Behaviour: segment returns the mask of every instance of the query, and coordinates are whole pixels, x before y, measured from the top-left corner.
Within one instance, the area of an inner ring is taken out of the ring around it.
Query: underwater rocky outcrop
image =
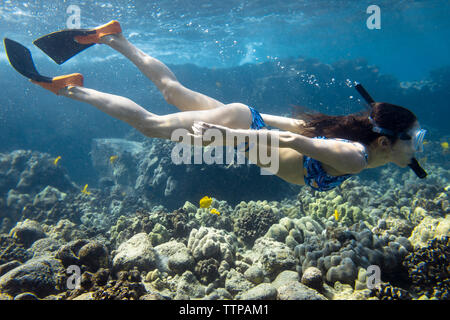
[[[209,195],[218,199],[224,200],[233,205],[243,200],[258,199],[273,200],[291,196],[298,192],[299,187],[291,185],[275,176],[261,175],[258,167],[247,163],[240,165],[223,165],[193,164],[194,158],[191,165],[182,164],[178,165],[171,160],[172,149],[177,144],[156,139],[139,142],[116,139],[97,139],[93,141],[91,154],[94,167],[99,171],[101,178],[101,188],[111,190],[118,190],[162,205],[172,210],[182,206],[185,201],[196,202],[205,195]]]
[[[16,222],[18,214],[26,210],[26,206],[33,203],[44,205],[49,201],[53,201],[55,197],[64,197],[64,192],[74,192],[78,188],[71,180],[66,171],[62,166],[55,164],[55,159],[48,154],[44,153],[21,150],[17,150],[10,153],[0,153],[0,230],[4,231],[10,228],[12,224]],[[55,188],[61,192],[51,194],[51,188]]]
[[[0,197],[0,214],[2,221],[0,232],[0,299],[303,299],[448,299],[449,286],[448,269],[448,241],[450,234],[449,171],[438,164],[449,156],[438,142],[430,142],[424,147],[433,153],[441,153],[440,157],[431,156],[425,165],[429,175],[426,180],[418,180],[411,172],[389,166],[348,180],[340,187],[324,194],[305,187],[280,201],[240,201],[236,204],[213,196],[210,208],[199,208],[198,198],[187,199],[178,195],[178,207],[170,210],[155,199],[142,197],[140,188],[127,184],[138,181],[143,167],[155,168],[156,175],[164,171],[162,161],[156,167],[124,152],[124,157],[111,158],[110,154],[118,154],[117,150],[105,151],[98,159],[107,157],[101,175],[111,177],[102,181],[102,188],[80,187],[71,181],[65,169],[50,155],[24,151],[2,154],[1,168],[3,192]],[[368,267],[377,265],[381,271],[380,283],[372,289],[367,287]],[[67,271],[72,266],[80,268],[79,287],[68,287],[71,279]],[[136,155],[145,150],[146,144],[141,149],[132,143]],[[161,154],[146,160],[159,161]],[[151,145],[151,150],[168,147]],[[48,181],[40,175],[52,177]],[[213,208],[220,214],[211,214]]]

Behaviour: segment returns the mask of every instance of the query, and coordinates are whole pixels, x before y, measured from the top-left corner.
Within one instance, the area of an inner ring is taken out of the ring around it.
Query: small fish
[[[334,217],[336,221],[338,221],[340,216],[340,215],[337,209],[335,209],[334,213]]]
[[[58,162],[61,158],[61,156],[58,156],[53,162],[56,167],[58,163]]]
[[[211,198],[207,196],[203,197],[199,202],[200,206],[200,208],[208,208],[210,207],[212,202],[212,198]]]
[[[110,164],[112,164],[117,160],[118,156],[116,155],[114,155],[109,158]]]
[[[81,192],[85,194],[89,195],[92,193],[88,191],[87,192],[88,185],[89,184],[86,184]]]
[[[445,152],[446,151],[447,151],[449,147],[449,143],[447,142],[443,142],[442,141],[441,146]]]
[[[215,214],[219,216],[220,216],[220,212],[214,208],[213,209],[212,208],[210,212],[211,214]]]

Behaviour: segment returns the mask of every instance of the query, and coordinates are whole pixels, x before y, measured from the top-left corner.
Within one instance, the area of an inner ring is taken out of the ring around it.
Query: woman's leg
[[[111,116],[127,123],[148,137],[171,139],[173,131],[180,128],[185,129],[192,133],[192,126],[195,121],[201,121],[224,126],[235,129],[249,129],[251,121],[251,112],[247,106],[239,103],[231,104],[209,110],[193,111],[182,112],[161,116],[151,113],[129,99],[123,97],[105,93],[82,87],[70,86],[59,91],[59,94],[81,102],[88,103]],[[304,184],[303,176],[302,155],[292,149],[280,148],[278,151],[279,162],[278,169],[274,174],[290,183],[300,184]],[[268,168],[267,164],[263,165],[260,161],[259,156],[255,164],[263,168]],[[246,156],[250,156],[247,151]]]
[[[70,86],[59,91],[59,94],[70,98],[79,101],[93,105],[98,109],[115,118],[123,121],[135,128],[148,137],[161,138],[170,140],[173,132],[177,129],[185,129],[192,133],[192,126],[195,121],[201,121],[220,125],[235,129],[249,129],[252,120],[250,109],[245,105],[237,103],[226,105],[209,110],[192,111],[180,112],[161,116],[151,113],[128,98],[101,92],[91,89],[75,86]]]
[[[217,108],[224,105],[224,104],[212,98],[200,93],[191,90],[180,84],[170,69],[160,61],[146,54],[132,44],[121,34],[108,35],[101,38],[100,43],[106,44],[122,54],[135,64],[145,76],[147,76],[159,89],[168,103],[174,105],[181,111],[205,110]]]

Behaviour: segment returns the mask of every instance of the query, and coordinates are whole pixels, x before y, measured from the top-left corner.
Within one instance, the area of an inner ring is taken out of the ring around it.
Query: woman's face
[[[405,167],[411,163],[411,159],[413,158],[416,151],[414,144],[414,138],[410,140],[404,140],[398,139],[392,146],[390,157],[390,161],[397,165],[401,167]],[[411,137],[414,137],[414,134],[420,127],[420,124],[416,121],[414,124],[407,132]]]

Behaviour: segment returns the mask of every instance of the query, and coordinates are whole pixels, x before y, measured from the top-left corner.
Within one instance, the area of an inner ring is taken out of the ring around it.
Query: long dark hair
[[[371,110],[364,111],[343,116],[333,116],[320,113],[312,113],[305,110],[305,108],[298,108],[294,111],[295,117],[306,122],[299,128],[300,134],[309,137],[324,136],[328,138],[341,138],[360,142],[363,144],[368,145],[383,134],[377,133],[372,131],[373,125],[369,119],[369,115],[375,121],[378,126],[392,131],[396,134],[407,131],[415,122],[417,118],[411,111],[403,107],[383,102],[376,102],[371,105]],[[390,140],[392,144],[396,142],[399,137],[385,136]]]

